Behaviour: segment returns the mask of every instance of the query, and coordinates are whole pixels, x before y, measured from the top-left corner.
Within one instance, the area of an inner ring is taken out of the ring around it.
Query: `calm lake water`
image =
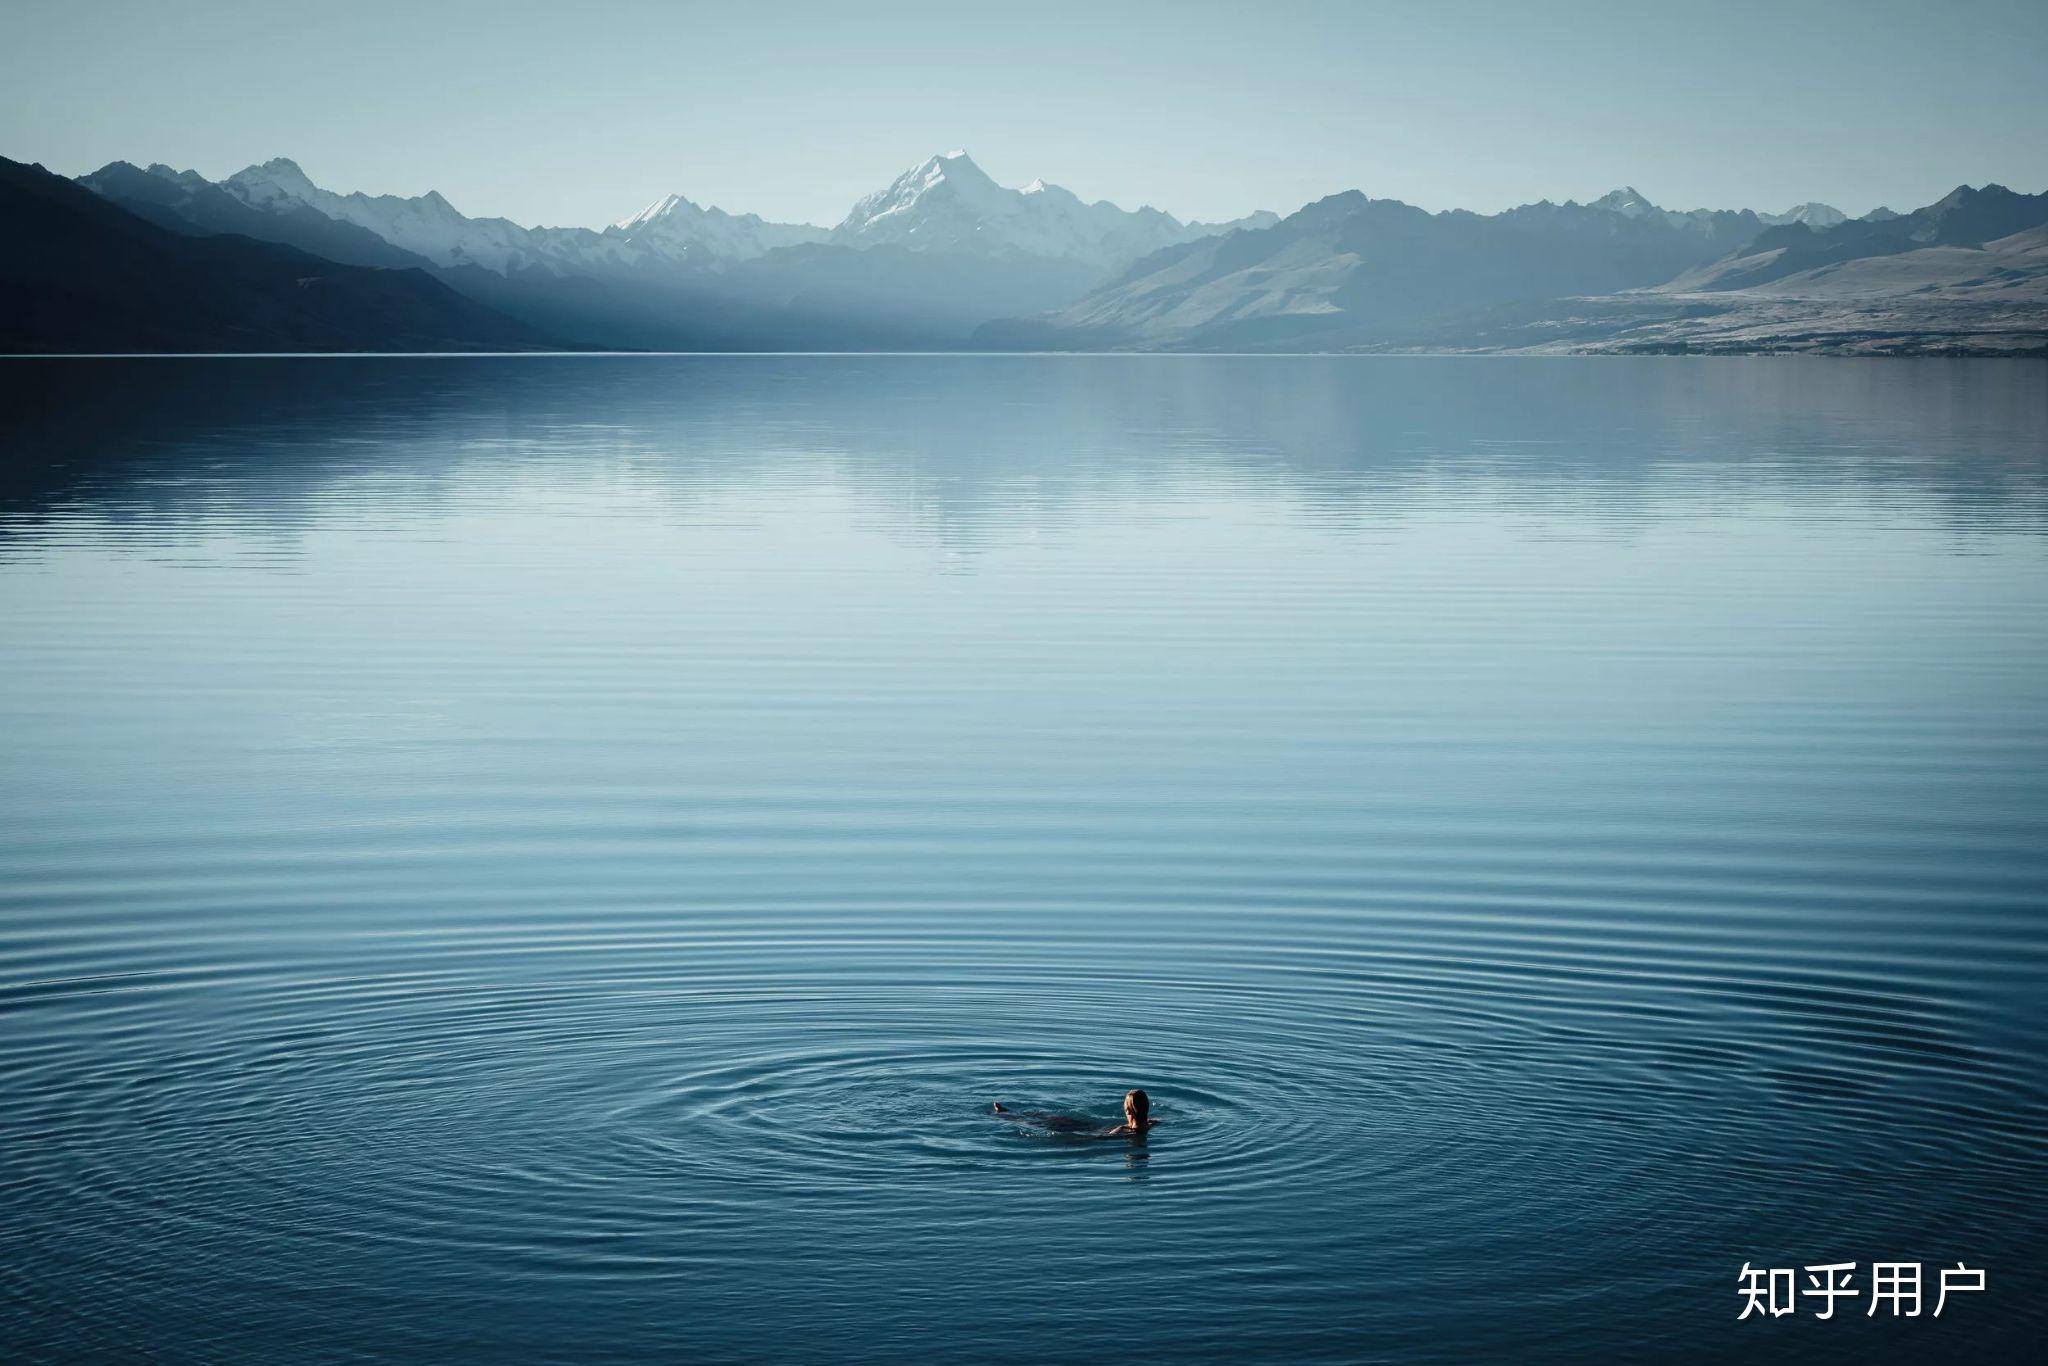
[[[10,1360],[493,1361],[1246,1358],[1370,1360],[2039,1360],[2048,1289],[2048,369],[2031,363],[1323,358],[566,357],[0,362],[0,1353]],[[1850,1261],[1927,1263],[1927,1314],[1737,1321],[1739,1269]],[[1162,1124],[1146,1146],[1033,1136],[985,1114],[991,1099],[1110,1116],[1128,1085],[1148,1087]],[[1932,1318],[1933,1267],[1962,1261],[1989,1276]]]

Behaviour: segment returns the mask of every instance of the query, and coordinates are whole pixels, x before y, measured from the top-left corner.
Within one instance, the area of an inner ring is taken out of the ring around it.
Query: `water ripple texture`
[[[1181,1360],[2033,1361],[2048,1327],[2048,374],[2029,362],[1141,357],[590,357],[0,361],[0,1355],[11,1361]],[[1738,1321],[1738,1269],[1854,1260],[1986,1266],[1990,1285],[1934,1318]],[[1146,1143],[1080,1140],[991,1117],[991,1101],[1112,1122],[1128,1086],[1147,1088],[1160,1125]]]

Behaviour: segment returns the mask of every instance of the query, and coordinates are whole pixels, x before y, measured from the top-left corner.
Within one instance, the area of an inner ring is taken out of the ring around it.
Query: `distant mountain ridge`
[[[1959,187],[1941,200],[1908,214],[1840,222],[1820,231],[1809,222],[1788,222],[1763,231],[1737,255],[1696,269],[1661,286],[1666,292],[1715,291],[1752,288],[1806,272],[1862,258],[1897,254],[1935,246],[1979,247],[2048,222],[2048,194],[2024,195],[1995,184],[1979,188]]]
[[[334,192],[316,185],[294,161],[282,157],[246,168],[222,181],[217,188],[251,209],[286,218],[306,208],[367,231],[414,257],[447,269],[474,265],[503,275],[536,268],[557,273],[679,264],[716,269],[787,247],[829,242],[858,248],[891,245],[922,252],[1041,257],[1115,270],[1158,248],[1239,227],[1271,225],[1279,216],[1267,211],[1222,224],[1185,223],[1150,206],[1128,212],[1106,201],[1085,203],[1070,192],[1040,180],[1016,191],[999,186],[963,151],[927,159],[863,201],[834,229],[768,222],[755,215],[702,207],[674,193],[602,229],[524,227],[503,218],[469,218],[434,190],[415,197]],[[132,197],[140,190],[133,167],[116,163],[80,180],[103,193]],[[146,173],[196,192],[208,184],[195,174],[154,165]]]
[[[1798,222],[1818,228],[1831,227],[1846,220],[1847,215],[1835,207],[1815,201],[1799,204],[1782,213],[1696,209],[1689,211],[1677,211],[1662,208],[1652,203],[1632,186],[1624,186],[1590,203],[1587,207],[1606,210],[1631,218],[1661,218],[1678,227],[1698,226],[1715,221],[1724,214],[1753,216],[1759,223],[1767,226]]]
[[[1853,220],[1823,205],[1802,205],[1770,223],[1751,211],[1666,212],[1626,187],[1588,205],[1539,203],[1485,217],[1456,210],[1437,214],[1351,192],[1316,202],[1275,225],[1157,253],[1063,310],[984,325],[976,341],[997,348],[1204,350],[1251,349],[1685,349],[1693,338],[1713,350],[1772,346],[2020,351],[2048,349],[2048,266],[2025,233],[2048,224],[2048,198],[1989,187],[1959,190],[1912,214]],[[1887,272],[1863,270],[1854,291],[1819,277],[1850,262],[1940,247],[1951,254]]]
[[[396,246],[375,232],[304,205],[280,203],[259,209],[190,170],[180,171],[158,163],[144,168],[116,161],[78,180],[80,184],[158,225],[182,232],[233,233],[292,246],[340,263],[383,268],[423,268],[431,264],[426,258]]]
[[[1914,348],[1925,344],[2026,349],[2042,326],[2032,297],[2038,260],[2024,234],[2048,217],[2042,197],[1968,186],[1908,215],[1878,208],[1858,220],[1815,200],[1778,212],[1662,208],[1628,185],[1588,203],[1540,201],[1493,214],[1434,212],[1348,190],[1281,217],[1263,212],[1226,223],[1183,222],[1158,209],[1091,202],[1039,180],[1014,190],[997,184],[963,151],[930,157],[858,203],[831,229],[705,208],[675,193],[602,228],[544,228],[464,215],[436,191],[413,197],[327,191],[285,157],[249,167],[216,184],[188,171],[115,162],[79,182],[152,224],[194,237],[233,234],[289,246],[344,265],[419,271],[537,333],[585,346],[643,349],[1105,348],[1118,349],[1550,349],[1756,345],[1781,330],[1792,345]],[[1885,327],[1872,322],[1885,289],[1912,287]],[[1882,269],[1850,264],[1938,249],[1948,253]],[[1803,306],[1836,322],[1793,336]],[[1852,327],[1841,300],[1859,298]]]
[[[1517,302],[1648,287],[1733,250],[1765,229],[1749,210],[1668,214],[1629,189],[1590,204],[1540,202],[1488,216],[1457,210],[1438,213],[1349,191],[1312,204],[1272,226],[1190,244],[1143,259],[1122,276],[1050,317],[988,324],[978,339],[996,346],[1062,345],[1182,349],[1268,348],[1295,345],[1349,346],[1389,341],[1442,320]]]
[[[520,268],[560,271],[589,266],[602,250],[600,235],[588,229],[529,229],[502,218],[468,218],[436,191],[410,198],[389,195],[341,194],[316,186],[294,161],[282,157],[245,169],[221,182],[221,188],[249,207],[282,216],[309,208],[336,220],[368,230],[389,243],[444,268],[472,265],[504,274]]]
[[[344,264],[288,245],[224,232],[198,236],[166,229],[38,166],[0,159],[0,352],[517,350],[559,347],[558,340],[457,293],[423,271]],[[200,186],[186,186],[199,201],[208,199]]]
[[[1040,180],[1018,191],[998,186],[963,152],[928,159],[861,203],[833,230],[708,209],[674,193],[604,228],[526,228],[503,218],[469,218],[436,192],[410,197],[327,191],[285,157],[246,168],[215,185],[188,171],[113,163],[80,182],[161,226],[194,233],[236,232],[318,250],[323,241],[338,259],[392,266],[425,266],[454,288],[541,329],[588,345],[687,349],[960,345],[974,327],[993,318],[1057,308],[1153,249],[1248,225],[1270,224],[1278,215],[1253,214],[1235,224],[1186,224],[1154,208],[1126,211],[1106,202],[1090,203]]]

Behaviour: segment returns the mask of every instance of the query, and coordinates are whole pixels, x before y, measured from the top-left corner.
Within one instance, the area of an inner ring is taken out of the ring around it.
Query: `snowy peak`
[[[995,183],[964,149],[956,149],[933,157],[907,174],[920,177],[932,184],[947,182],[970,190],[978,188],[998,188]]]
[[[253,207],[262,207],[293,203],[312,205],[315,199],[324,194],[294,161],[282,156],[263,163],[248,167],[222,182],[224,188]]]
[[[1768,225],[1775,226],[1790,223],[1802,223],[1817,230],[1825,230],[1847,221],[1847,215],[1830,205],[1818,202],[1808,202],[1797,205],[1781,214],[1758,214],[1759,220]]]
[[[251,207],[280,213],[298,205],[310,208],[331,218],[367,229],[392,245],[445,267],[476,265],[501,274],[535,265],[552,269],[540,235],[501,218],[473,219],[464,216],[437,190],[410,199],[391,195],[341,194],[319,187],[291,159],[277,158],[234,174],[221,187]]]
[[[780,247],[824,240],[826,231],[808,225],[770,223],[753,214],[732,215],[717,207],[703,208],[679,194],[671,194],[605,230],[605,237],[621,239],[669,260],[686,260],[695,263],[752,259]]]
[[[678,192],[667,195],[600,230],[527,228],[502,218],[468,218],[436,190],[412,197],[333,192],[318,185],[292,159],[281,157],[243,169],[220,187],[249,208],[282,215],[304,208],[363,229],[404,251],[446,268],[476,266],[502,275],[534,269],[557,275],[663,267],[715,270],[792,246],[829,241],[856,249],[881,246],[999,258],[1039,258],[1073,263],[1106,273],[1120,270],[1142,256],[1195,238],[1276,221],[1265,212],[1223,224],[1184,223],[1151,207],[1128,212],[1109,202],[1086,203],[1065,189],[1038,179],[1020,191],[999,185],[962,149],[925,159],[855,206],[843,222],[830,231],[802,224],[780,224],[697,204]]]
[[[876,238],[914,235],[935,225],[929,221],[952,215],[1005,215],[1016,210],[1005,198],[1013,193],[998,187],[963,150],[928,158],[898,177],[889,187],[858,202],[834,232],[844,235],[866,234]]]
[[[1703,209],[1680,211],[1664,209],[1654,204],[1632,186],[1624,186],[1594,201],[1586,207],[1615,213],[1635,221],[1662,222],[1678,228],[1711,234],[1731,220],[1739,219],[1767,226],[1802,223],[1820,231],[1845,221],[1846,216],[1831,206],[1816,201],[1797,205],[1781,214],[1756,213],[1746,210],[1723,211]]]
[[[1633,187],[1625,186],[1610,192],[1592,203],[1589,207],[1617,213],[1629,218],[1642,218],[1662,212]]]
[[[678,194],[670,194],[644,208],[635,214],[616,222],[613,226],[623,231],[629,231],[674,215],[685,215],[694,216],[702,212],[693,202]]]
[[[916,194],[933,191],[947,185],[969,191],[999,188],[965,150],[957,150],[933,156],[905,173],[892,185],[891,192]]]
[[[907,250],[1068,260],[1105,272],[1118,271],[1149,252],[1255,221],[1271,221],[1260,216],[1223,225],[1183,224],[1170,215],[1149,207],[1130,212],[1104,200],[1090,204],[1061,187],[1037,178],[1020,190],[999,186],[962,150],[926,159],[898,177],[887,188],[858,202],[832,233],[833,241],[858,248],[889,245]]]
[[[1680,227],[1714,213],[1708,210],[1673,211],[1660,208],[1631,186],[1624,186],[1592,202],[1588,207],[1616,213],[1631,219],[1662,218]],[[1846,215],[1832,206],[1818,202],[1806,202],[1779,214],[1759,213],[1755,216],[1761,223],[1772,226],[1795,222],[1804,223],[1818,230],[1832,227],[1846,220]]]
[[[680,194],[671,194],[599,233],[585,228],[526,228],[502,218],[469,218],[436,190],[413,197],[338,193],[319,187],[291,160],[280,158],[248,168],[223,182],[223,188],[252,208],[281,214],[302,206],[369,231],[392,245],[446,268],[474,266],[502,275],[531,270],[557,276],[688,266],[714,267],[726,261],[752,258],[780,246],[823,239],[824,231],[807,226],[770,224],[753,215],[733,216],[715,208],[703,209]]]

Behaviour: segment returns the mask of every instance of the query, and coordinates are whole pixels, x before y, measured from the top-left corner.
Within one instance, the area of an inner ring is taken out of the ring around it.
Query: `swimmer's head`
[[[1141,1131],[1146,1127],[1149,1113],[1149,1097],[1143,1089],[1133,1089],[1126,1092],[1123,1102],[1123,1109],[1127,1126]]]

